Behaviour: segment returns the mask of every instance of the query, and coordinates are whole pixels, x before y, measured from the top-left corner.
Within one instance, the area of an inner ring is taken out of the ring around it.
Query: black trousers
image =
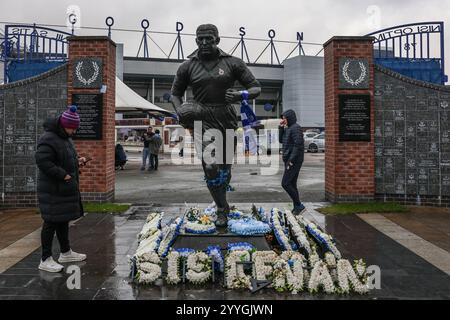
[[[52,247],[54,235],[56,232],[57,237],[60,247],[62,253],[68,252],[70,250],[69,235],[69,222],[56,223],[44,221],[42,228],[41,234],[42,252],[42,260],[44,261],[52,255]]]
[[[158,154],[155,154],[151,153],[150,156],[150,167],[156,170],[158,169],[159,160],[158,158]]]
[[[299,161],[299,162],[295,164],[287,170],[287,163],[285,163],[285,168],[282,180],[282,185],[283,189],[287,192],[291,199],[292,199],[294,206],[298,206],[302,203],[301,202],[299,198],[299,194],[297,186],[297,182],[302,164],[303,163]]]

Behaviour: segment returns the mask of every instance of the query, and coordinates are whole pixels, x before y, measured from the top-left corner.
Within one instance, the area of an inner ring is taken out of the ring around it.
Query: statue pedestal
[[[206,250],[208,246],[214,245],[219,246],[223,251],[227,251],[227,245],[230,243],[246,242],[254,246],[258,251],[262,251],[271,250],[271,249],[264,235],[243,236],[229,233],[228,234],[225,230],[221,233],[220,231],[214,234],[206,235],[184,234],[180,234],[177,238],[175,242],[172,247],[175,249],[184,248],[190,248],[196,250]]]

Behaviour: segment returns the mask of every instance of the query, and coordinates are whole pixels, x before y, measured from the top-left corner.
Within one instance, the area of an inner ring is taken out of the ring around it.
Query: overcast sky
[[[0,21],[65,25],[67,8],[72,5],[79,6],[81,13],[81,26],[105,27],[104,21],[107,16],[114,16],[116,28],[139,29],[141,20],[146,17],[150,22],[150,30],[161,31],[175,31],[175,24],[177,20],[184,23],[186,33],[194,33],[197,26],[202,23],[212,22],[218,26],[221,35],[239,36],[239,26],[245,26],[247,31],[246,37],[267,38],[267,31],[272,28],[276,31],[276,39],[295,41],[297,32],[304,31],[304,41],[322,44],[334,35],[363,35],[376,30],[406,23],[425,21],[444,21],[447,26],[447,34],[450,34],[450,0],[375,0],[371,1],[349,0],[315,0],[311,1],[275,0],[268,1],[260,0],[185,0],[181,1],[169,0],[150,1],[146,0],[83,0],[79,1],[67,0],[12,1],[0,0]],[[125,43],[125,55],[136,55],[141,37],[140,33],[113,32],[113,40]],[[174,40],[174,36],[151,34],[152,38],[168,53]],[[247,42],[251,61],[255,59],[267,43]],[[290,44],[277,44],[281,61],[295,47]],[[183,41],[186,55],[194,49],[194,39],[186,36]],[[232,48],[236,41],[223,39],[221,46],[226,52]],[[160,51],[150,40],[150,56],[162,56]],[[305,46],[306,54],[314,54],[321,50],[320,46]],[[105,31],[89,31],[77,29],[77,34],[105,34]],[[450,41],[446,41],[446,54],[450,55]],[[450,63],[446,57],[447,73],[450,74]]]

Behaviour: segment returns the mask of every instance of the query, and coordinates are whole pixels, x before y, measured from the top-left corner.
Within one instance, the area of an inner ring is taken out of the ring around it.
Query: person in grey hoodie
[[[294,207],[292,213],[296,215],[300,214],[305,210],[305,206],[301,203],[297,186],[297,182],[299,174],[304,158],[304,141],[302,129],[297,122],[297,118],[295,112],[292,110],[287,110],[282,115],[282,120],[279,127],[279,140],[282,145],[283,150],[282,157],[285,169],[282,180],[282,187],[288,194],[292,200]]]
[[[162,144],[162,140],[160,136],[160,132],[159,130],[155,130],[155,134],[149,139],[150,159],[150,168],[156,171],[158,170],[159,159],[158,157],[160,148]]]

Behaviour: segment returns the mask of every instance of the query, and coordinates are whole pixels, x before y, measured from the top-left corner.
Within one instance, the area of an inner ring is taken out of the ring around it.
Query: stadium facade
[[[261,119],[279,118],[283,110],[292,109],[296,111],[301,120],[301,124],[305,127],[324,128],[324,70],[323,57],[317,57],[300,55],[284,61],[283,65],[259,64],[247,64],[262,86],[262,94],[252,103],[257,116]],[[118,45],[117,56],[117,63],[118,77],[139,94],[156,105],[173,112],[170,100],[170,90],[177,68],[184,60],[125,57],[121,54],[124,50]],[[192,92],[187,92],[187,99],[192,98]],[[129,114],[123,117],[134,117],[137,115]]]

